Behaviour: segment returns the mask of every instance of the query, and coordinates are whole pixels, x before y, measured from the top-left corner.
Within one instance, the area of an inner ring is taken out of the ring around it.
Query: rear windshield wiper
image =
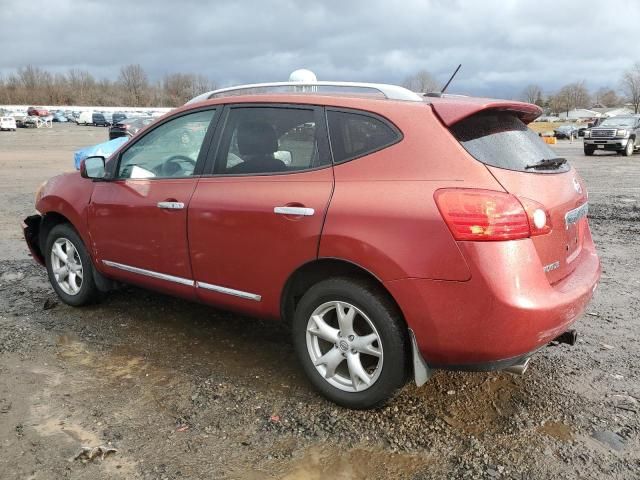
[[[558,157],[554,157],[556,158],[543,159],[536,163],[525,166],[525,169],[555,169],[559,168],[567,162],[566,158]]]

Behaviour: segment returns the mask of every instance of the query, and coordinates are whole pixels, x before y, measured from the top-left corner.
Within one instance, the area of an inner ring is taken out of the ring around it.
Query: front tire
[[[588,147],[585,146],[584,149],[584,154],[587,156],[593,156],[594,154],[595,149]]]
[[[624,156],[631,156],[634,152],[635,148],[635,144],[634,139],[629,139],[623,153]]]
[[[92,261],[79,235],[70,225],[65,223],[54,226],[48,236],[46,241],[45,258],[47,270],[50,282],[60,299],[65,303],[72,306],[80,306],[92,303],[98,298],[99,292],[94,282]]]
[[[356,409],[366,409],[380,407],[390,399],[405,383],[408,371],[408,354],[406,328],[397,308],[377,286],[368,282],[345,278],[332,278],[317,283],[306,292],[296,308],[292,329],[294,346],[305,373],[313,385],[328,399],[344,407]]]

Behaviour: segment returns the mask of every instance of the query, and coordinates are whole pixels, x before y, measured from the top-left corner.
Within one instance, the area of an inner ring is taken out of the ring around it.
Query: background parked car
[[[113,124],[113,120],[112,119],[113,113],[111,112],[102,112],[102,116],[103,115],[105,120],[107,123],[106,127],[107,126],[111,126]]]
[[[105,114],[99,113],[93,113],[92,116],[92,121],[91,123],[96,126],[109,126],[109,124],[107,120],[104,115]]]
[[[17,128],[18,127],[23,127],[23,123],[27,116],[22,114],[15,114],[13,115],[12,115],[15,120]]]
[[[39,117],[34,115],[29,115],[24,118],[21,126],[26,128],[27,127],[37,127],[38,125]]]
[[[64,113],[56,112],[53,116],[53,117],[52,121],[55,122],[65,123],[69,121],[68,120],[65,116]]]
[[[42,116],[42,117],[50,115],[49,111],[41,107],[29,107],[27,110],[27,115],[32,116]]]
[[[135,135],[143,128],[152,123],[156,119],[144,117],[146,118],[128,118],[114,124],[109,131],[109,139],[119,138],[117,137],[127,136],[131,137]]]
[[[80,112],[77,118],[76,119],[76,123],[79,125],[85,125],[92,124],[93,122],[93,112],[89,111],[83,111],[85,112]]]
[[[4,117],[0,117],[0,130],[16,131],[16,127],[17,129],[15,118],[11,116],[2,116]]]
[[[563,125],[554,129],[554,136],[557,138],[578,138],[578,128],[573,125]]]
[[[112,116],[112,125],[114,125],[123,120],[128,118],[127,114],[123,112],[114,112]]]

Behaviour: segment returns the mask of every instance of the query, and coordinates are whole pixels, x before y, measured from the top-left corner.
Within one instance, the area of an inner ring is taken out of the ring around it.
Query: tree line
[[[202,93],[215,89],[215,82],[202,75],[187,73],[168,73],[160,80],[152,82],[142,67],[138,63],[121,67],[117,80],[99,79],[86,70],[72,68],[65,73],[53,73],[29,64],[6,76],[0,76],[0,104],[59,105],[89,105],[147,107],[175,107]]]
[[[602,87],[593,92],[589,91],[584,80],[570,83],[551,93],[545,94],[541,86],[534,84],[527,85],[523,90],[519,99],[527,102],[536,104],[555,114],[569,111],[576,108],[611,107],[617,107],[629,104],[636,113],[640,113],[640,61],[622,74],[617,88],[607,87]],[[402,84],[413,91],[426,93],[439,90],[439,86],[434,77],[427,70],[420,70],[415,74],[407,77]]]
[[[22,67],[5,77],[0,75],[0,104],[129,106],[136,107],[175,107],[202,93],[215,89],[215,82],[202,75],[189,73],[171,73],[152,83],[140,64],[132,64],[121,67],[117,80],[99,79],[86,70],[72,69],[65,73],[53,73],[32,65]],[[545,94],[538,84],[530,84],[524,88],[520,99],[540,106],[554,113],[566,112],[575,108],[587,108],[596,106],[613,107],[630,104],[636,113],[640,113],[640,61],[623,73],[618,88],[603,87],[591,93],[583,81],[569,83],[553,93]],[[403,80],[403,85],[413,91],[426,93],[439,90],[437,81],[428,70],[421,70]]]

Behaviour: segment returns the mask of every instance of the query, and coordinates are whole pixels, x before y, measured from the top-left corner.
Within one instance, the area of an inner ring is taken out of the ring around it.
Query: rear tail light
[[[487,241],[515,240],[551,232],[551,223],[548,211],[540,203],[527,199],[522,199],[508,193],[489,190],[452,188],[437,190],[434,195],[436,205],[456,240]]]

